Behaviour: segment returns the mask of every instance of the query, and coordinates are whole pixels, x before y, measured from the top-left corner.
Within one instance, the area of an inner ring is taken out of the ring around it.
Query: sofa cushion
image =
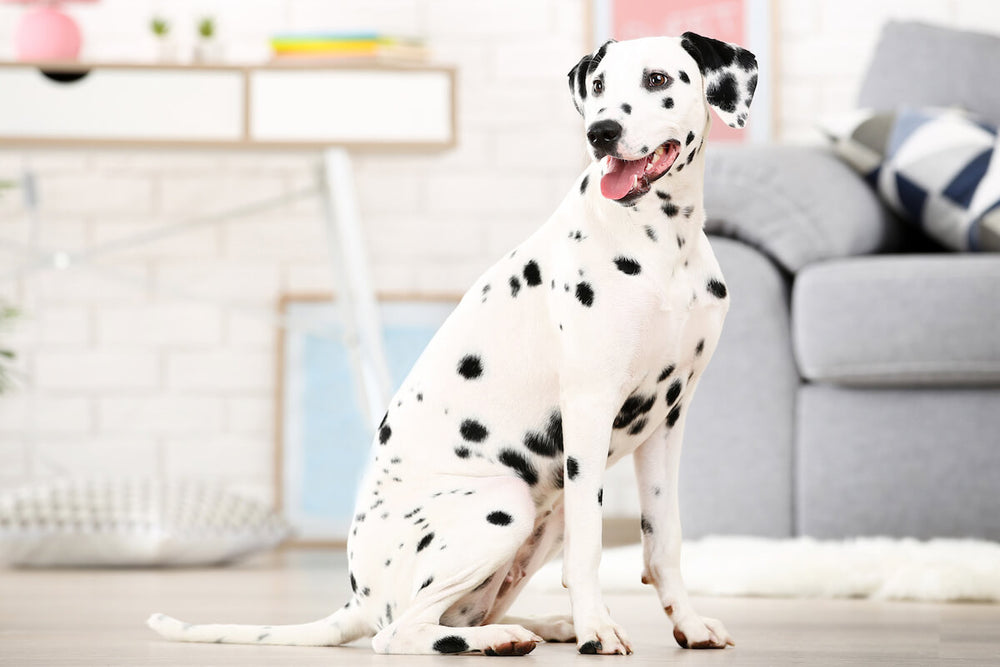
[[[761,250],[787,271],[794,273],[808,264],[826,259],[869,253],[894,248],[901,237],[899,220],[889,212],[872,189],[849,167],[828,150],[793,146],[716,146],[707,153],[705,179],[706,231],[740,240]]]
[[[920,107],[961,107],[1000,126],[1000,87],[989,83],[1000,80],[1000,37],[911,22],[888,22],[883,29],[870,66],[863,81],[858,100],[858,107],[892,110],[905,105]]]
[[[800,371],[807,380],[852,385],[910,386],[919,385],[1000,385],[1000,336],[996,335],[1000,316],[1000,299],[996,293],[1000,282],[1000,256],[916,255],[839,260],[811,266],[798,275],[793,289],[792,309],[793,343]]]
[[[930,235],[952,250],[1000,251],[1000,151],[996,150],[998,138],[996,127],[955,110],[939,110],[903,108],[897,116],[886,148],[886,157],[877,176],[879,193],[890,206],[911,223],[920,226]]]

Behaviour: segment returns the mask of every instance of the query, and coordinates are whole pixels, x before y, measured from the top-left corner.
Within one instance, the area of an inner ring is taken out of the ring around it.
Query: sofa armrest
[[[827,259],[885,251],[897,246],[902,236],[901,222],[882,204],[877,195],[856,173],[829,151],[819,148],[788,146],[715,146],[708,153],[705,178],[706,231],[740,240],[764,252],[783,268],[793,273],[811,263]]]

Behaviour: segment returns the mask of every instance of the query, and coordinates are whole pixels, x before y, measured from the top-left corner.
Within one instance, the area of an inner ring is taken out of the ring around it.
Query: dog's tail
[[[331,646],[343,644],[371,634],[371,630],[366,622],[361,608],[355,601],[323,619],[305,624],[271,626],[223,624],[195,624],[185,623],[160,613],[152,614],[147,621],[147,625],[166,639],[177,641],[269,645],[316,646]]]

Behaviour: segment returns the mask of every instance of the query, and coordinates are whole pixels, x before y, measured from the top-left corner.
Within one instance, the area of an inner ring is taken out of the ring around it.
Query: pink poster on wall
[[[619,40],[665,35],[678,36],[687,31],[692,31],[708,37],[743,45],[748,43],[745,0],[660,0],[655,2],[648,0],[613,0],[610,19],[612,37]],[[739,142],[747,139],[747,131],[730,128],[714,117],[710,138],[715,141]],[[751,113],[750,125],[755,114]]]

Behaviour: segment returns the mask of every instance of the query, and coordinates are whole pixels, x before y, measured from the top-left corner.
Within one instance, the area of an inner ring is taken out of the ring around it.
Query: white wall
[[[0,488],[61,472],[215,474],[261,497],[270,498],[272,433],[274,421],[275,331],[267,319],[281,293],[329,290],[329,276],[315,202],[300,202],[287,208],[132,250],[100,263],[105,274],[48,270],[0,287],[0,296],[21,306],[26,314],[11,337],[27,382],[19,392],[0,398]],[[583,158],[579,121],[566,94],[565,74],[583,52],[584,12],[578,0],[353,0],[337,3],[326,0],[105,0],[92,6],[71,7],[86,29],[88,57],[107,59],[147,58],[155,49],[145,29],[151,15],[161,11],[189,33],[197,15],[216,14],[230,57],[263,57],[265,38],[272,30],[377,28],[427,36],[438,58],[460,68],[460,146],[454,151],[425,155],[358,155],[358,185],[375,280],[382,290],[461,291],[496,257],[544,221],[577,175]],[[18,177],[24,159],[37,171],[42,202],[40,242],[72,251],[173,220],[295,190],[309,183],[316,164],[299,154],[76,151],[21,152],[0,149],[0,180]],[[780,137],[790,140],[813,140],[812,121],[819,112],[850,108],[880,23],[889,16],[915,17],[1000,32],[1000,3],[990,0],[780,0]],[[0,197],[0,238],[27,239],[29,231],[16,192]],[[8,57],[18,6],[0,8],[0,56]],[[238,309],[171,296],[178,291],[238,303]],[[0,247],[0,275],[18,261]]]

